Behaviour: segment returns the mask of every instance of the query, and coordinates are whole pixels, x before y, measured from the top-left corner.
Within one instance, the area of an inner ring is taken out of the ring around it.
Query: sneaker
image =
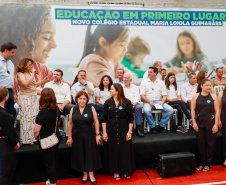
[[[167,132],[167,131],[163,126],[162,128],[159,124],[157,130],[157,131],[163,133]]]
[[[189,122],[189,124],[192,128],[193,127],[193,123],[192,118]]]
[[[185,133],[189,131],[182,126],[177,126],[179,127],[175,130],[178,132]]]

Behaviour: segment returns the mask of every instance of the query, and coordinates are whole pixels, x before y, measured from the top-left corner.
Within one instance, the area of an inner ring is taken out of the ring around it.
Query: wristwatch
[[[101,135],[98,133],[96,133],[96,136]]]
[[[87,84],[84,84],[85,87]]]

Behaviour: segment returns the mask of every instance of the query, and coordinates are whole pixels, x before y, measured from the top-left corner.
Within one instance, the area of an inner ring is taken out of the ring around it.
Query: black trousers
[[[45,165],[50,183],[52,183],[53,184],[57,182],[57,153],[59,144],[56,145],[48,149],[41,149],[41,153],[44,160]]]
[[[197,144],[199,156],[199,166],[205,166],[203,165],[209,166],[211,165],[213,157],[214,151],[217,135],[217,133],[213,134],[212,132],[212,128],[211,127],[207,127],[201,128],[199,126],[199,131],[197,132],[196,133]]]
[[[186,106],[188,110],[191,110],[191,103],[188,102],[184,104],[186,105]]]
[[[0,137],[0,185],[11,185],[16,165],[16,161],[14,151],[14,147],[11,146],[6,143],[5,139],[1,139]]]
[[[222,130],[221,128],[222,132],[222,140],[223,154],[224,159],[226,159],[226,123],[222,123]]]
[[[185,104],[182,100],[179,100],[177,101],[167,103],[172,106],[174,109],[174,107],[177,108],[178,112],[178,125],[180,126],[182,125],[183,113],[186,115],[187,119],[189,119],[190,121],[191,117],[190,113],[189,113],[187,108]]]

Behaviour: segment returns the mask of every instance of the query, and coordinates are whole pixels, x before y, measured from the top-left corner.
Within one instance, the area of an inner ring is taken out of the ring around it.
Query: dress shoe
[[[165,128],[160,126],[159,124],[157,130],[157,131],[163,133],[167,132]]]
[[[97,181],[91,181],[92,184],[96,185],[97,183]]]
[[[154,128],[150,128],[150,133],[157,133],[157,128],[155,126]]]
[[[136,132],[136,135],[140,137],[144,137],[144,134],[139,130],[141,129],[136,129],[135,134]]]
[[[88,177],[86,180],[82,180],[81,183],[81,184],[85,184],[88,180]]]

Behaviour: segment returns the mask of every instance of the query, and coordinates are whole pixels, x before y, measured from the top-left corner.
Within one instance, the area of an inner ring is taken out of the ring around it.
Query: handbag
[[[56,135],[56,132],[58,120],[58,109],[57,111],[56,124],[55,129],[55,133],[54,133],[51,135],[45,138],[41,139],[40,138],[40,134],[39,137],[40,145],[42,149],[47,149],[52,147],[58,144],[59,142],[59,141]]]

